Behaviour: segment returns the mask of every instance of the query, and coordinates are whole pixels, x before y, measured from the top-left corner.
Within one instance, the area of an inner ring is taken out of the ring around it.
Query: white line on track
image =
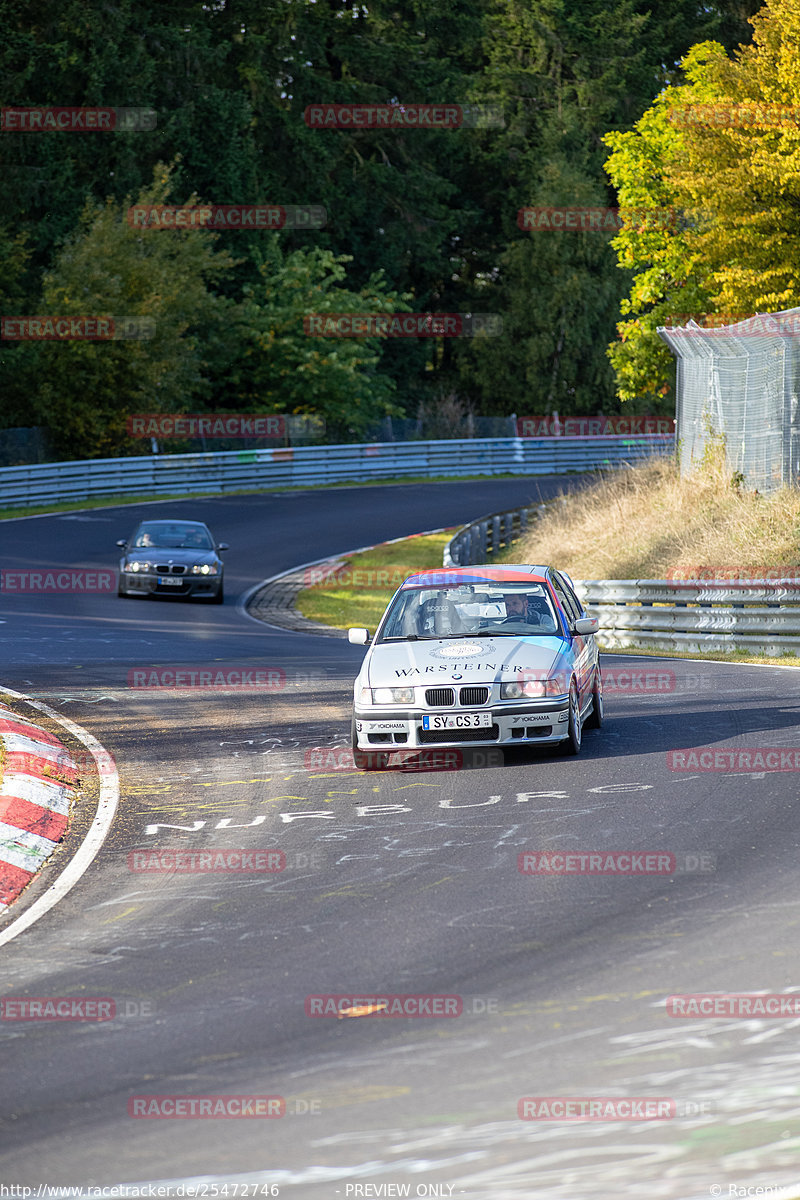
[[[2,686],[2,693],[24,701],[54,720],[66,729],[89,750],[95,762],[100,782],[100,793],[97,811],[91,826],[79,848],[53,884],[13,922],[0,932],[0,946],[4,945],[33,924],[63,898],[75,886],[101,849],[115,816],[119,798],[119,778],[113,758],[94,737],[80,726],[43,703],[23,694]]]

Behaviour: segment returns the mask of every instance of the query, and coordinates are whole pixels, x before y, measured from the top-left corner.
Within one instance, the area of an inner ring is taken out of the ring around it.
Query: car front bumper
[[[130,594],[145,594],[161,596],[206,597],[217,595],[222,585],[222,575],[200,575],[167,576],[128,572],[121,573],[122,587]],[[166,578],[171,583],[163,583]]]
[[[423,730],[422,716],[457,715],[459,710],[404,709],[392,707],[391,711],[379,712],[374,709],[354,709],[357,748],[364,750],[380,750],[389,751],[402,748],[453,747],[465,745],[488,746],[514,746],[560,742],[568,736],[569,701],[565,698],[542,705],[504,703],[485,709],[469,710],[490,712],[494,723],[488,727],[464,730]]]

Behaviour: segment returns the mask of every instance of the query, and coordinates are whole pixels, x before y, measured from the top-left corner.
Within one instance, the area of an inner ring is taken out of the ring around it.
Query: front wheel
[[[353,716],[351,724],[351,736],[354,765],[357,770],[366,771],[377,769],[385,769],[389,761],[389,753],[379,751],[365,751],[358,748],[355,718]]]
[[[576,755],[580,752],[582,740],[582,730],[580,706],[577,687],[574,679],[570,685],[569,702],[568,736],[563,744],[564,753],[571,755]]]
[[[603,721],[604,712],[603,703],[603,691],[602,678],[599,664],[597,665],[592,692],[592,711],[585,723],[587,728],[601,728]]]

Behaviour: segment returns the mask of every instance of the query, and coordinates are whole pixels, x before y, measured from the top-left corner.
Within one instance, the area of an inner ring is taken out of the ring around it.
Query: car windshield
[[[175,522],[167,524],[144,524],[137,529],[132,542],[132,548],[137,549],[155,548],[160,549],[190,549],[213,550],[213,544],[206,527]]]
[[[550,597],[543,585],[533,582],[521,584],[472,583],[453,587],[413,587],[401,591],[390,606],[379,640],[437,638],[468,636],[533,636],[558,634],[560,629]]]

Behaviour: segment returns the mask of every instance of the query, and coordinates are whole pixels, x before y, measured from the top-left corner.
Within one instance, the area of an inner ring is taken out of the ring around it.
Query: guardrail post
[[[499,514],[492,517],[491,532],[491,546],[490,553],[494,556],[500,548],[501,544],[501,518]]]
[[[478,528],[479,530],[479,543],[480,561],[486,561],[488,554],[488,521],[480,521]]]

